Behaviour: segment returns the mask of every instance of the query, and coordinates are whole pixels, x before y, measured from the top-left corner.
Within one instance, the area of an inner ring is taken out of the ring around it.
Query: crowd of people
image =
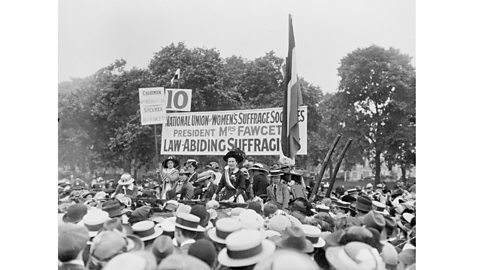
[[[302,175],[291,166],[276,164],[267,169],[265,165],[248,161],[241,150],[233,149],[224,156],[226,166],[222,169],[217,162],[209,162],[201,173],[197,171],[199,163],[191,158],[180,167],[180,162],[174,157],[169,157],[162,162],[162,169],[157,170],[157,179],[137,183],[131,175],[125,172],[115,184],[98,178],[89,185],[79,179],[69,180],[65,179],[59,180],[58,257],[59,269],[117,269],[121,270],[152,269],[272,269],[416,269],[416,217],[415,186],[406,186],[400,181],[391,190],[384,184],[360,186],[349,189],[339,186],[327,193],[328,183],[321,184],[317,193],[310,199],[311,188],[305,184]]]

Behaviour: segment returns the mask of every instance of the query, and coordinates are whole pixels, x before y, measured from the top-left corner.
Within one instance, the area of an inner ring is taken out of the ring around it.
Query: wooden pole
[[[310,203],[311,202],[315,199],[320,183],[322,180],[324,173],[333,153],[335,148],[339,141],[341,137],[341,135],[337,135],[325,157],[319,174],[318,174],[316,178],[316,182],[309,199]]]
[[[154,130],[155,146],[155,166],[156,170],[158,167],[157,167],[159,162],[158,157],[158,147],[157,134],[157,130],[156,126],[158,125],[154,124]]]
[[[334,185],[339,168],[342,162],[346,152],[351,144],[352,143],[352,139],[349,139],[346,144],[340,155],[339,159],[336,165],[333,173],[331,176],[330,180],[329,187],[325,195],[326,199],[327,198],[329,197]]]

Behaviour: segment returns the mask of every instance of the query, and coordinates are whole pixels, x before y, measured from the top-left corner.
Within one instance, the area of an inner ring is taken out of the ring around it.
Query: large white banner
[[[146,125],[161,124],[165,122],[166,116],[166,104],[165,91],[163,87],[154,87],[150,88],[139,88],[139,98],[141,118],[141,125]]]
[[[161,155],[224,155],[230,149],[234,147],[239,147],[248,155],[278,155],[281,151],[282,108],[268,108],[266,109],[240,110],[224,111],[193,112],[185,113],[167,113],[167,120],[162,127]],[[301,106],[298,111],[301,148],[297,155],[307,155],[307,106]]]

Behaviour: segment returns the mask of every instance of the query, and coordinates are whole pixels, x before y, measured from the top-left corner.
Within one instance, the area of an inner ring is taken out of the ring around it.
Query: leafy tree
[[[373,158],[375,166],[375,181],[380,182],[380,171],[382,160],[382,155],[386,153],[390,142],[398,138],[402,125],[410,126],[415,114],[414,106],[415,102],[415,70],[410,63],[412,57],[400,53],[398,50],[391,48],[387,50],[374,45],[367,48],[355,50],[342,59],[338,72],[341,79],[335,105],[343,111],[340,123],[345,131],[351,134],[356,134],[357,143],[364,148],[369,156]],[[404,139],[411,142],[414,138],[410,132]]]

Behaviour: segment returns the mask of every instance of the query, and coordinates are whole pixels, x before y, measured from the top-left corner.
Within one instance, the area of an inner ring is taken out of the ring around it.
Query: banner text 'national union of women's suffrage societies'
[[[282,108],[269,108],[263,109],[220,111],[177,113],[167,113],[167,119],[162,128],[161,155],[223,155],[230,149],[238,147],[244,151],[247,155],[278,155],[281,150]],[[307,106],[301,106],[298,111],[300,138],[301,148],[297,155],[307,155]]]

